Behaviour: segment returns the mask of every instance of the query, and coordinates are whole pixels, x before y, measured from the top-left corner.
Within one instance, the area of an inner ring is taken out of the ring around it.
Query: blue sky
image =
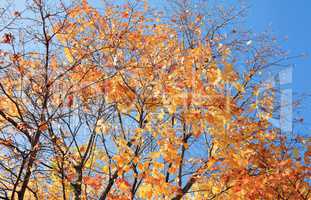
[[[258,32],[263,31],[270,26],[277,37],[280,38],[288,37],[287,41],[282,43],[283,47],[291,53],[291,55],[298,55],[302,53],[308,54],[309,56],[290,61],[294,64],[293,73],[293,81],[290,87],[292,87],[294,93],[307,93],[311,94],[311,20],[311,0],[305,0],[249,0],[250,8],[249,15],[247,19],[247,26]],[[311,112],[310,114],[311,103],[310,98],[304,98],[303,108],[301,114],[305,119],[305,127],[310,131],[311,119]]]
[[[311,73],[311,61],[310,57],[311,49],[311,21],[310,23],[311,15],[311,1],[307,0],[298,0],[294,1],[290,0],[249,0],[251,6],[248,19],[247,21],[249,26],[256,31],[264,31],[270,24],[274,33],[281,38],[284,37],[288,37],[288,41],[283,43],[284,47],[294,55],[305,53],[309,54],[308,57],[299,59],[292,61],[295,64],[293,76],[294,77],[293,84],[293,89],[296,91],[307,92],[305,91],[311,92],[311,78],[309,78],[308,73]]]

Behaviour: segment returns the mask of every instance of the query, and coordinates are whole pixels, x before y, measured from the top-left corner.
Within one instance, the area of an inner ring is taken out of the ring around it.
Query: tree
[[[2,199],[162,199],[310,199],[310,186],[307,179],[310,175],[310,148],[306,150],[308,138],[296,137],[292,145],[286,136],[268,120],[276,114],[275,103],[277,89],[268,84],[260,95],[263,81],[257,74],[287,60],[268,35],[254,36],[235,27],[233,22],[243,16],[245,8],[213,8],[213,15],[203,9],[199,11],[190,0],[173,1],[168,16],[151,8],[143,1],[129,2],[121,5],[104,2],[104,10],[95,9],[85,0],[81,2],[52,2],[35,0],[28,3],[23,13],[8,9],[3,11],[5,25],[0,30],[3,37],[1,46],[0,89],[0,149],[0,193]],[[299,143],[306,145],[298,149]]]

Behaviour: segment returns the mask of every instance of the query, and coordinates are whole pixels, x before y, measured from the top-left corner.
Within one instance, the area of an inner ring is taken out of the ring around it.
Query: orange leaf
[[[43,123],[39,125],[39,130],[42,132],[48,129],[48,126],[46,122]]]

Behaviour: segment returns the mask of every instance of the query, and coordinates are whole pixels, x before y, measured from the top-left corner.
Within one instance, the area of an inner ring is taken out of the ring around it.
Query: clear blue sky
[[[254,30],[259,32],[265,30],[270,24],[275,35],[280,38],[287,36],[289,41],[282,43],[285,49],[290,51],[291,55],[296,55],[307,52],[308,56],[304,58],[300,58],[292,61],[294,65],[293,72],[293,79],[292,88],[294,92],[311,94],[311,0],[249,0],[250,7],[249,15],[247,19],[247,25],[251,27]],[[305,119],[305,128],[311,131],[311,103],[310,98],[304,98],[302,113]]]
[[[257,31],[262,31],[271,24],[271,26],[275,34],[281,38],[288,36],[288,41],[283,43],[285,48],[290,51],[293,55],[303,53],[307,53],[310,55],[306,58],[300,59],[292,61],[295,65],[294,72],[293,88],[297,91],[307,91],[311,92],[311,77],[307,74],[311,74],[311,56],[310,58],[311,48],[311,1],[309,0],[250,0],[251,9],[249,13],[248,22],[251,28]]]

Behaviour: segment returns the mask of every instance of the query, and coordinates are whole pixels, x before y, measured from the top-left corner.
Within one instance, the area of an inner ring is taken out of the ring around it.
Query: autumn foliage
[[[269,121],[277,111],[275,107],[278,91],[259,77],[260,73],[278,62],[282,62],[282,51],[273,46],[268,36],[257,38],[231,27],[230,22],[238,16],[232,9],[222,18],[224,22],[218,20],[206,22],[211,16],[192,10],[190,1],[174,1],[173,10],[169,15],[152,8],[146,1],[134,1],[120,5],[104,2],[101,9],[97,9],[85,0],[77,3],[56,1],[35,0],[30,2],[25,13],[12,14],[13,18],[5,18],[0,32],[3,36],[0,53],[0,199],[101,199],[251,199],[310,199],[310,150],[308,138],[299,136],[292,139]]]

